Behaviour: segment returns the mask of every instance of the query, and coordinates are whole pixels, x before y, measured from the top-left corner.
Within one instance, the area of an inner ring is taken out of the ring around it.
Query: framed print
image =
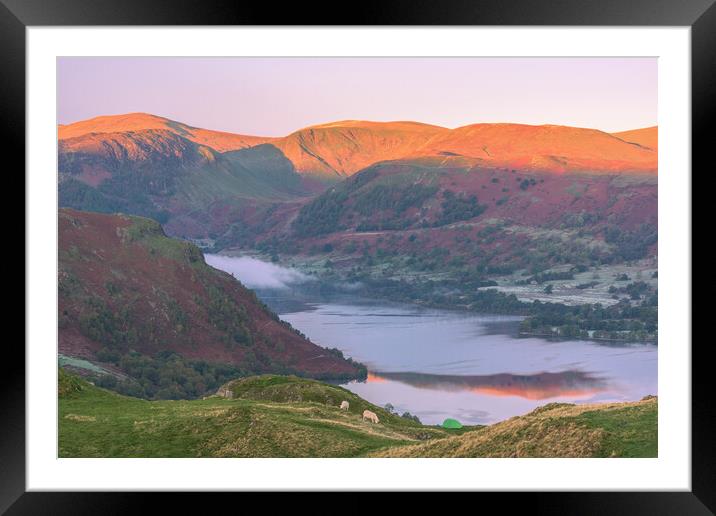
[[[713,86],[715,8],[708,2],[621,5],[572,1],[567,9],[542,2],[472,5],[452,1],[435,7],[389,4],[363,9],[353,21],[291,12],[247,14],[230,3],[188,4],[56,2],[6,2],[2,9],[3,103],[10,153],[25,156],[26,351],[7,361],[1,507],[16,515],[40,510],[50,499],[58,511],[95,512],[113,498],[124,513],[144,503],[136,491],[527,491],[524,501],[542,512],[708,514],[714,510],[713,412],[705,384],[705,347],[692,339],[691,168],[704,160]]]

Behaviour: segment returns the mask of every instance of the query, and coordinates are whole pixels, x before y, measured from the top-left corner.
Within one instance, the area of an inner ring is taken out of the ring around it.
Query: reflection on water
[[[506,373],[481,376],[456,376],[415,373],[370,373],[366,382],[385,382],[391,380],[397,381],[420,389],[439,390],[450,392],[466,391],[495,396],[516,396],[532,400],[543,400],[563,396],[582,399],[591,397],[608,389],[606,380],[580,371],[566,371],[561,373],[540,373],[532,375],[515,375]]]
[[[444,310],[434,310],[408,305],[356,298],[346,294],[324,298],[284,284],[281,289],[258,290],[259,296],[285,319],[320,346],[340,348],[345,354],[367,365],[370,373],[366,382],[348,382],[345,387],[377,405],[392,404],[399,412],[410,411],[427,424],[439,423],[449,416],[467,424],[487,424],[523,414],[549,402],[577,403],[637,400],[648,394],[657,394],[657,346],[652,344],[606,344],[589,341],[550,341],[539,338],[517,338],[520,317],[486,315]],[[242,274],[252,274],[245,272],[266,268],[242,267]],[[226,265],[226,260],[213,262],[215,267]],[[251,278],[238,276],[247,284]],[[289,276],[282,270],[282,279]],[[271,283],[265,277],[262,284]]]
[[[392,404],[400,413],[407,411],[419,416],[425,424],[438,424],[448,417],[456,418],[465,424],[488,424],[526,413],[549,402],[578,403],[637,400],[648,394],[657,394],[657,346],[649,344],[606,345],[589,341],[551,341],[539,338],[516,338],[520,317],[504,317],[383,304],[379,302],[351,304],[343,299],[339,302],[309,304],[302,310],[280,315],[320,345],[339,348],[346,354],[367,365],[370,373],[366,382],[349,382],[343,386],[377,405]]]

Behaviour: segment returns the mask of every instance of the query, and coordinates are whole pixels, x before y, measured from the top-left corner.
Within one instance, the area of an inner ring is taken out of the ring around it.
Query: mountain
[[[656,127],[611,134],[597,130],[554,125],[494,124],[475,124],[452,129],[410,121],[380,122],[349,120],[316,125],[301,129],[283,137],[256,137],[201,129],[145,113],[135,113],[125,115],[105,116],[58,127],[58,139],[63,140],[91,134],[124,133],[151,130],[169,132],[220,153],[270,143],[282,152],[298,173],[328,180],[338,180],[380,161],[432,156],[459,156],[473,159],[485,166],[514,168],[522,170],[557,172],[603,172],[608,173],[641,172],[655,173],[657,168]]]
[[[298,247],[305,254],[316,253],[316,249],[329,249],[334,266],[351,268],[370,254],[378,253],[428,257],[442,249],[468,267],[513,265],[518,268],[531,264],[556,265],[558,260],[594,260],[607,262],[637,259],[656,252],[654,237],[658,212],[656,177],[649,174],[621,175],[553,174],[473,165],[458,156],[382,162],[367,168],[296,209],[295,215],[283,217],[291,224],[277,224],[255,237],[275,243],[272,251],[282,254]]]
[[[467,158],[485,167],[503,167],[529,171],[562,173],[566,172],[615,173],[656,173],[657,165],[655,147],[644,148],[630,145],[618,137],[598,130],[554,125],[535,126],[520,124],[475,124],[452,129],[413,122],[373,122],[350,120],[305,128],[273,142],[294,165],[299,173],[328,178],[338,178],[350,176],[371,165],[383,161],[438,156],[451,156]]]
[[[200,395],[211,383],[200,377],[208,367],[223,367],[234,375],[261,372],[285,372],[321,378],[355,378],[364,373],[362,367],[344,359],[341,354],[317,346],[281,320],[233,277],[207,265],[200,250],[190,243],[167,238],[157,222],[139,217],[82,212],[61,208],[58,219],[59,239],[58,292],[59,298],[59,352],[63,355],[89,361],[139,385],[146,396],[187,397]],[[158,394],[164,387],[170,391]]]
[[[387,122],[341,121],[305,128],[273,142],[294,165],[299,173],[329,178],[338,178],[350,176],[367,167],[383,161],[429,157],[461,157],[484,167],[517,169],[525,171],[561,173],[570,172],[597,173],[657,173],[657,155],[655,146],[644,147],[631,145],[619,137],[598,130],[554,125],[494,124],[475,124],[452,129],[413,122]]]
[[[388,122],[343,121],[313,126],[295,132],[274,143],[294,165],[299,173],[331,179],[338,179],[349,176],[376,162],[400,158],[410,154],[434,137],[449,131],[442,127],[412,122]]]
[[[626,180],[618,175],[559,174],[490,167],[451,157],[441,159],[427,158],[382,162],[369,167],[342,183],[331,188],[305,205],[294,224],[294,229],[303,234],[322,234],[334,229],[358,231],[441,227],[467,220],[495,218],[532,226],[546,226],[558,224],[571,213],[588,212],[603,220],[609,219],[629,227],[645,222],[656,223],[656,182],[654,176],[636,176]]]
[[[213,149],[218,152],[225,152],[250,147],[275,140],[275,138],[243,135],[197,128],[162,117],[145,113],[131,113],[119,115],[101,116],[71,124],[58,126],[58,139],[63,140],[89,134],[120,133],[154,130],[167,131],[200,145],[204,145]]]
[[[264,138],[209,131],[151,115],[141,113],[97,118],[59,127],[59,205],[83,210],[131,213],[158,219],[170,235],[202,241],[209,247],[248,246],[277,235],[314,236],[346,229],[358,231],[436,227],[481,216],[550,228],[567,217],[583,212],[631,225],[650,222],[654,216],[658,153],[654,143],[657,127],[612,135],[598,130],[551,125],[477,124],[451,129],[413,122],[373,122],[350,120],[307,127],[281,138]],[[342,211],[332,218],[328,205],[336,203],[343,194],[351,197],[340,201]],[[460,207],[463,197],[470,203],[473,195],[480,207]],[[443,212],[443,204],[453,204],[452,213]],[[456,194],[457,201],[441,197]]]
[[[287,376],[266,375],[241,379],[222,386],[218,395],[201,400],[145,401],[104,390],[60,369],[58,411],[59,457],[364,457],[368,456],[435,457],[657,457],[657,400],[653,398],[631,403],[608,403],[593,405],[548,404],[528,414],[489,426],[465,426],[459,429],[422,425],[416,421],[387,411],[338,386]],[[361,414],[366,408],[379,416],[378,425],[362,420]],[[349,411],[338,407],[343,399],[350,403]]]
[[[317,185],[298,174],[289,160],[273,145],[265,143],[223,152],[190,139],[166,128],[150,128],[120,132],[91,132],[61,139],[58,143],[59,201],[61,206],[101,212],[124,212],[151,217],[167,225],[167,230],[173,235],[201,238],[223,233],[232,221],[239,219],[246,210],[251,211],[256,205],[300,199],[314,194]],[[81,131],[73,126],[67,126],[66,134],[73,135]],[[98,128],[106,128],[109,121]]]
[[[612,133],[612,135],[630,143],[636,144],[649,149],[656,151],[658,150],[658,127],[656,126],[626,131],[616,133]]]
[[[434,137],[414,152],[413,156],[439,155],[450,156],[459,156],[476,159],[482,166],[501,167],[526,171],[535,171],[559,173],[572,172],[597,173],[617,173],[634,172],[655,174],[657,169],[657,154],[654,150],[628,144],[619,138],[599,130],[552,125],[535,126],[518,124],[474,124],[448,131]]]

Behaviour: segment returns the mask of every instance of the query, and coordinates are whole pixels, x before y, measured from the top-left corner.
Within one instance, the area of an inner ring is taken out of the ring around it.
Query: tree
[[[406,411],[400,416],[403,418],[414,421],[420,424],[421,424],[421,422],[417,415],[412,415],[408,412]]]

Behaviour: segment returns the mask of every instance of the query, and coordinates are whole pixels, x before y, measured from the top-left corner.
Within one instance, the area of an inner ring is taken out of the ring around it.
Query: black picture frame
[[[692,39],[692,168],[705,168],[712,143],[709,130],[714,118],[714,94],[716,87],[716,0],[522,0],[365,1],[342,10],[334,3],[245,3],[227,0],[0,0],[0,105],[2,125],[6,130],[4,151],[20,161],[13,167],[2,167],[24,192],[23,174],[25,140],[25,28],[31,26],[203,25],[441,25],[660,26],[690,26]],[[528,507],[531,513],[562,514],[713,514],[716,509],[716,427],[716,412],[708,383],[710,362],[707,355],[711,342],[705,341],[692,345],[692,490],[688,492],[625,492],[480,494],[482,503],[488,495],[505,510]],[[162,503],[174,503],[183,513],[200,507],[203,513],[211,508],[195,496],[178,495],[169,502],[166,496],[129,493],[27,493],[25,487],[25,354],[15,340],[6,340],[3,372],[0,376],[0,511],[9,514],[104,514],[145,512],[148,497],[162,496]],[[691,343],[667,343],[684,346]]]

